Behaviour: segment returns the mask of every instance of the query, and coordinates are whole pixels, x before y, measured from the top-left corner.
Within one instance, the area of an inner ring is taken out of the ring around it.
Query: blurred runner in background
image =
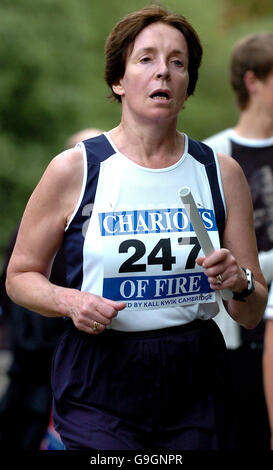
[[[239,119],[235,126],[208,138],[204,142],[213,148],[216,152],[231,155],[242,167],[250,187],[254,210],[254,221],[261,268],[268,286],[273,278],[273,33],[261,33],[250,35],[241,39],[234,45],[231,55],[230,78],[239,109]],[[222,309],[221,313],[215,319],[222,331],[229,351],[233,374],[234,403],[237,419],[236,427],[237,435],[237,448],[242,449],[268,449],[270,440],[269,426],[263,389],[262,364],[263,344],[265,323],[263,319],[255,329],[249,330],[241,327]]]

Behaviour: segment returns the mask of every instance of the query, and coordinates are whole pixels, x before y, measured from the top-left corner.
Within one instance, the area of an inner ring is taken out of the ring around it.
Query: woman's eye
[[[183,63],[178,59],[176,59],[173,61],[176,66],[181,67],[183,66]]]
[[[144,57],[142,58],[141,58],[140,62],[145,63],[149,62],[150,61],[150,57]]]

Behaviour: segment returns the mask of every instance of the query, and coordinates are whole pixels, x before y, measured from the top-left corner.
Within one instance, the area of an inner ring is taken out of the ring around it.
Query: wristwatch
[[[250,269],[241,267],[245,273],[246,275],[247,283],[247,287],[243,291],[239,293],[233,292],[233,299],[238,301],[245,302],[245,298],[253,293],[255,289],[255,280],[253,275]]]

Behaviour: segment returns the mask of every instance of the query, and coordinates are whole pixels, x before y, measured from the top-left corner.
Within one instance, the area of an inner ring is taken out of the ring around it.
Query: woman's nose
[[[169,73],[169,69],[166,63],[162,61],[159,65],[158,68],[156,75],[157,78],[160,79],[169,79],[170,75]]]

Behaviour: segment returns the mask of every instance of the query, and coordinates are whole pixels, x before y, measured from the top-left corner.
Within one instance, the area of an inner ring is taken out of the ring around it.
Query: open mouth
[[[168,101],[170,98],[170,93],[167,91],[160,90],[156,90],[149,96],[154,100],[159,100]]]

